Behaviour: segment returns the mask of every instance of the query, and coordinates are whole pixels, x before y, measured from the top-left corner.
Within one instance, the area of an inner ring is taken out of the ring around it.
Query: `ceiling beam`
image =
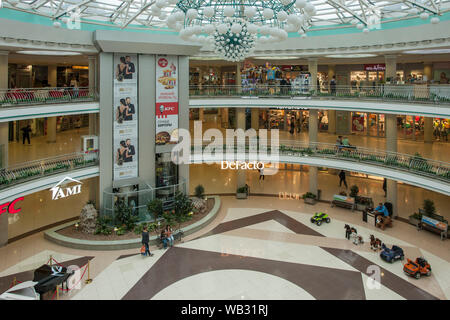
[[[70,7],[66,10],[60,14],[56,16],[54,16],[54,19],[58,19],[71,11],[76,9],[93,1],[94,0],[84,0],[82,2]]]
[[[367,25],[367,21],[363,18],[358,15],[357,13],[350,9],[345,5],[340,3],[340,2],[333,0],[327,0],[327,3],[332,4],[333,4],[334,7],[338,7],[342,9],[347,12],[353,16],[361,22],[366,25]]]
[[[143,6],[127,21],[121,26],[121,29],[123,29],[125,28],[141,14],[146,10],[152,5],[156,2],[154,1],[150,1],[152,2],[149,2]]]

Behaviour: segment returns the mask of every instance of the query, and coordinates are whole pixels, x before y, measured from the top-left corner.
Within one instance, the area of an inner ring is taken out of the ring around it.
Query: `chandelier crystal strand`
[[[205,47],[212,46],[217,55],[228,61],[242,61],[252,53],[256,45],[272,44],[287,40],[289,32],[307,31],[311,25],[311,19],[316,13],[316,8],[309,2],[305,0],[242,0],[238,2],[220,2],[209,0],[202,2],[195,2],[188,0],[179,0],[171,14],[167,17],[166,22],[168,27],[179,32],[179,36],[185,41],[199,43]]]

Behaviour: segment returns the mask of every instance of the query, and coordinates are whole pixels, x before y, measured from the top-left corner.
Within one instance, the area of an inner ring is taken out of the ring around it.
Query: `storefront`
[[[15,210],[21,210],[13,214],[8,213],[8,238],[10,241],[25,234],[48,228],[53,225],[77,219],[79,216],[84,205],[90,200],[94,200],[98,186],[98,177],[80,181],[82,183],[73,182],[60,184],[61,192],[55,192],[49,188],[35,193],[24,196],[22,200],[14,205]],[[74,187],[80,193],[68,193],[63,190]]]
[[[385,137],[385,118],[384,114],[363,113],[359,112],[352,112],[351,118],[352,128],[351,126],[352,133],[361,135],[365,135],[377,137]]]

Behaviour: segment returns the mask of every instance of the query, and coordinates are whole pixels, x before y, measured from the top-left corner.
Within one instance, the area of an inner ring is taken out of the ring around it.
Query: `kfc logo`
[[[160,58],[158,61],[158,65],[162,68],[165,68],[168,64],[168,60],[164,58]]]
[[[16,203],[20,201],[24,200],[24,197],[19,197],[11,202],[7,202],[1,205],[0,206],[0,215],[7,212],[11,214],[15,214],[20,212],[21,210],[21,208],[15,208]]]

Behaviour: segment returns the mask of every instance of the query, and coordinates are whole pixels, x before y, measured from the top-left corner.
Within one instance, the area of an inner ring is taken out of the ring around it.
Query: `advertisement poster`
[[[132,178],[138,176],[138,113],[137,71],[138,63],[136,54],[124,54],[116,53],[114,56],[114,81],[113,114],[113,134],[114,180]]]
[[[352,131],[355,132],[364,132],[364,115],[360,115],[354,114],[352,116]]]
[[[156,117],[156,145],[163,145],[178,142],[178,60],[178,56],[166,56],[158,55],[156,58],[156,107],[155,113]]]

